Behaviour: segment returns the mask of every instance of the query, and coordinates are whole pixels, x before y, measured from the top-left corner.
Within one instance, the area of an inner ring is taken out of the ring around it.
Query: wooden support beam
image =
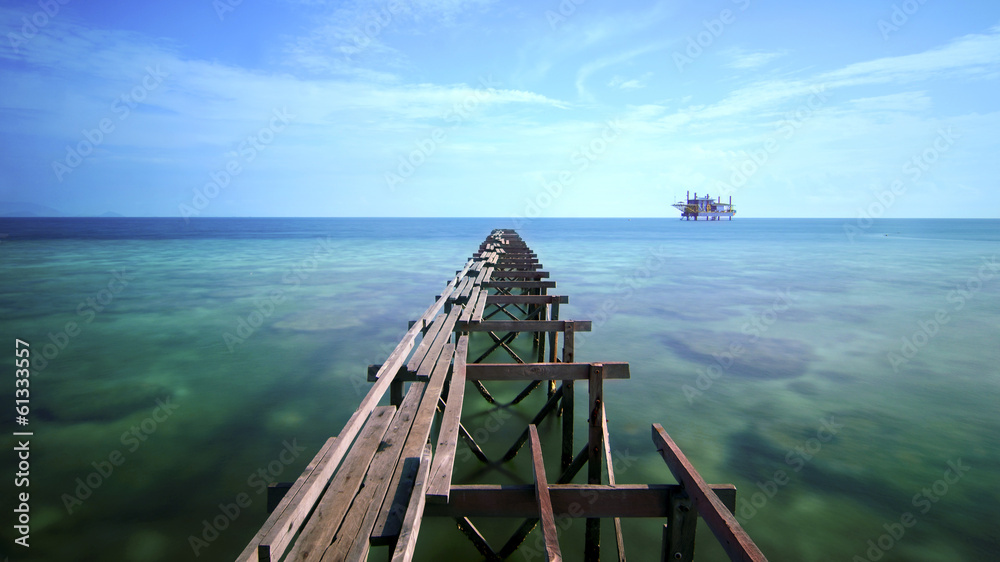
[[[427,443],[420,459],[420,465],[417,476],[400,532],[396,547],[391,558],[391,562],[410,562],[415,552],[417,538],[424,511],[425,497],[432,460],[431,446]]]
[[[529,427],[539,424],[549,414],[556,408],[562,394],[561,389],[549,398],[547,402],[529,423]],[[508,450],[502,460],[509,461],[513,459],[517,454],[522,445],[529,439],[529,428],[526,428],[512,446]]]
[[[498,554],[502,560],[506,560],[513,555],[531,532],[537,525],[540,520],[536,517],[532,517],[525,520],[503,546]]]
[[[455,519],[459,530],[474,544],[474,546],[484,557],[489,562],[498,562],[506,557],[499,556],[490,546],[484,537],[468,518],[460,517]]]
[[[616,485],[548,484],[555,515],[560,518],[620,517],[625,518],[669,518],[672,495],[684,495],[684,488],[678,484],[620,484]],[[425,516],[513,518],[537,517],[539,509],[532,485],[456,485],[452,486],[448,504],[426,504]],[[730,484],[710,486],[731,512],[735,510],[736,488]]]
[[[497,271],[494,276],[503,279],[516,279],[537,280],[550,277],[550,273],[546,271],[505,271],[501,272]]]
[[[484,287],[509,289],[518,288],[524,289],[547,288],[556,288],[556,282],[552,281],[490,281],[482,283]]]
[[[501,332],[548,332],[552,331],[563,332],[567,330],[566,326],[573,323],[575,331],[587,332],[591,331],[592,321],[520,320],[512,321],[484,321],[477,323],[459,322],[456,329],[465,332],[482,332],[486,331]]]
[[[695,508],[712,531],[732,561],[750,561],[757,562],[767,560],[733,515],[705,482],[677,445],[669,436],[660,424],[652,424],[652,435],[655,445],[672,473],[690,495]]]
[[[603,433],[604,453],[608,476],[608,484],[612,486],[616,486],[616,478],[614,472],[613,463],[605,404],[602,403],[601,412],[601,417]],[[624,543],[620,518],[616,517],[613,520],[615,530],[616,546],[617,562],[626,562],[624,547]]]
[[[528,384],[510,403],[510,405],[515,405],[519,403],[525,399],[540,385],[541,381],[540,380],[536,380]]]
[[[475,457],[481,462],[488,465],[490,462],[488,458],[476,442],[472,435],[467,431],[463,425],[460,425],[459,430],[459,435],[468,446]]]
[[[466,378],[466,366],[469,336],[463,335],[458,340],[445,410],[442,417],[433,469],[428,490],[429,502],[447,502],[450,490],[463,407]]]
[[[539,508],[539,513],[545,546],[546,560],[550,562],[561,562],[562,558],[554,516],[537,429],[535,425],[529,425],[533,472],[535,481],[535,495]]]
[[[589,380],[590,363],[549,363],[468,363],[466,377],[467,381],[514,381],[553,380],[557,381],[572,380]],[[604,362],[604,380],[630,379],[630,365],[625,362]],[[409,382],[418,380],[415,373],[411,373],[401,370],[396,379],[401,382]],[[369,369],[368,381],[376,381],[375,371],[379,369],[380,365],[371,365]],[[504,342],[509,343],[511,338]]]

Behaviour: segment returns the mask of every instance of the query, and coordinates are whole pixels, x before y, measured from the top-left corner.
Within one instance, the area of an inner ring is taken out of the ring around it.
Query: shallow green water
[[[984,263],[994,263],[1000,237],[997,221],[885,221],[849,240],[840,221],[746,220],[714,224],[643,220],[538,220],[518,229],[570,300],[561,317],[594,320],[594,332],[578,336],[577,361],[630,361],[632,380],[607,382],[607,409],[619,483],[673,482],[650,439],[650,423],[662,423],[709,482],[733,482],[740,490],[739,518],[770,560],[980,560],[998,558],[997,508],[1000,485],[1000,350],[1000,276]],[[493,227],[510,227],[510,220],[210,220],[186,227],[178,221],[11,221],[2,223],[0,303],[0,334],[29,341],[36,361],[31,380],[30,550],[14,545],[14,513],[2,530],[3,554],[14,560],[232,560],[266,517],[259,470],[269,480],[293,480],[328,436],[336,435],[366,390],[365,365],[381,362],[406,330]],[[470,388],[465,406],[470,433],[480,428],[485,451],[498,457],[540,405],[541,395],[498,416]],[[427,521],[417,557],[429,561],[453,552],[473,559],[477,554],[449,521]],[[663,520],[626,520],[626,552],[634,561],[657,557]],[[458,473],[507,483],[531,477],[522,454],[507,471],[486,471],[462,455]],[[9,475],[16,472],[13,413],[6,414],[3,465]],[[519,521],[483,521],[481,530],[499,547]],[[583,524],[578,522],[560,534],[568,560],[582,547]],[[722,559],[710,533],[701,533],[698,559]],[[548,460],[559,457],[555,424],[542,426]],[[233,517],[224,515],[243,493],[252,502]],[[0,492],[14,505],[11,481]]]

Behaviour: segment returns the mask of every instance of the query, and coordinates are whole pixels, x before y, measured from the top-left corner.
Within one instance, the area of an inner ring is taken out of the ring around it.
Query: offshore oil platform
[[[696,192],[693,199],[690,196],[690,192],[687,192],[685,201],[678,202],[671,205],[681,211],[681,219],[689,220],[693,217],[696,222],[701,215],[708,221],[717,220],[721,220],[722,217],[728,217],[730,221],[736,212],[732,204],[732,197],[730,196],[728,203],[723,203],[720,196],[717,200],[713,200],[709,195],[699,198]]]

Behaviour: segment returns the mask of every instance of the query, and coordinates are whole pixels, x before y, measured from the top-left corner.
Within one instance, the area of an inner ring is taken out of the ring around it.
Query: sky
[[[672,204],[688,192],[733,200],[739,217],[1000,217],[1000,2],[958,0],[847,0],[836,2],[733,0],[643,2],[583,0],[492,1],[488,0],[211,0],[160,2],[38,0],[0,4],[0,136],[0,213],[182,217],[233,216],[676,217]]]

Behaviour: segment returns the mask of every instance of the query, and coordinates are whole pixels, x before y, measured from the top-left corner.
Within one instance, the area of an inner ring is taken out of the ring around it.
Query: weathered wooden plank
[[[445,319],[443,326],[433,341],[432,346],[427,355],[421,363],[417,371],[418,378],[424,378],[430,375],[431,371],[437,363],[437,359],[445,345],[452,337],[454,327],[462,311],[461,307],[454,307]]]
[[[483,267],[478,274],[474,283],[477,287],[481,285],[487,277],[487,273],[491,268],[487,267]]]
[[[678,484],[620,484],[616,485],[550,484],[549,489],[554,511],[557,517],[585,518],[594,517],[653,518],[668,518],[673,494],[684,495],[684,488]],[[521,518],[537,517],[539,510],[532,485],[457,485],[452,485],[448,504],[426,504],[425,516]],[[730,484],[710,486],[731,511],[735,511],[736,488]]]
[[[698,512],[709,527],[731,559],[735,561],[765,561],[766,557],[753,542],[737,520],[705,482],[677,445],[669,436],[660,424],[652,424],[652,435],[655,445],[672,473],[685,488]]]
[[[391,558],[392,562],[410,562],[415,552],[418,533],[423,516],[425,501],[425,495],[427,488],[432,461],[431,446],[427,443],[420,460],[420,466],[400,532],[396,548]]]
[[[426,386],[426,382],[417,382],[411,385],[393,419],[392,423],[372,461],[360,492],[352,504],[332,544],[327,549],[323,559],[338,560],[364,560],[369,549],[370,534],[377,518],[379,509],[384,500],[407,437],[418,406]]]
[[[472,314],[469,320],[472,322],[482,322],[489,295],[487,290],[483,289],[481,292],[480,297],[475,306]]]
[[[360,488],[363,479],[384,435],[392,422],[395,406],[377,407],[360,433],[357,440],[326,490],[288,555],[288,559],[300,561],[320,560],[329,545]]]
[[[551,562],[560,562],[562,558],[558,540],[558,535],[555,523],[553,508],[547,481],[538,433],[535,425],[529,425],[530,435],[529,439],[531,451],[533,472],[535,481],[535,495],[539,508],[539,513],[547,560]]]
[[[458,302],[467,299],[475,278],[469,277],[464,277],[454,291],[452,293],[451,298],[452,302]]]
[[[428,440],[442,390],[454,356],[455,346],[449,343],[445,345],[429,380],[401,454],[401,458],[419,457]],[[399,463],[371,534],[372,540],[375,544],[386,544],[398,535],[402,521],[402,517],[412,484],[412,478],[404,474],[403,466]]]
[[[407,363],[406,368],[408,371],[415,372],[425,357],[432,344],[434,339],[440,331],[445,322],[446,316],[442,315],[438,315],[432,321],[421,341]]]
[[[574,323],[576,331],[585,332],[591,331],[592,322],[588,320],[580,321],[542,320],[491,320],[477,323],[460,323],[457,328],[462,331],[473,331],[480,332],[484,331],[503,332],[548,332],[552,331],[561,332],[566,331],[567,323]]]
[[[466,367],[469,336],[460,336],[457,344],[445,411],[442,418],[432,473],[428,490],[429,502],[447,502],[449,496],[459,435],[466,382]]]
[[[483,301],[485,305],[485,295],[486,291],[475,288],[471,293],[469,301],[464,307],[458,321],[467,322],[472,321],[476,306],[478,305],[479,301]]]

